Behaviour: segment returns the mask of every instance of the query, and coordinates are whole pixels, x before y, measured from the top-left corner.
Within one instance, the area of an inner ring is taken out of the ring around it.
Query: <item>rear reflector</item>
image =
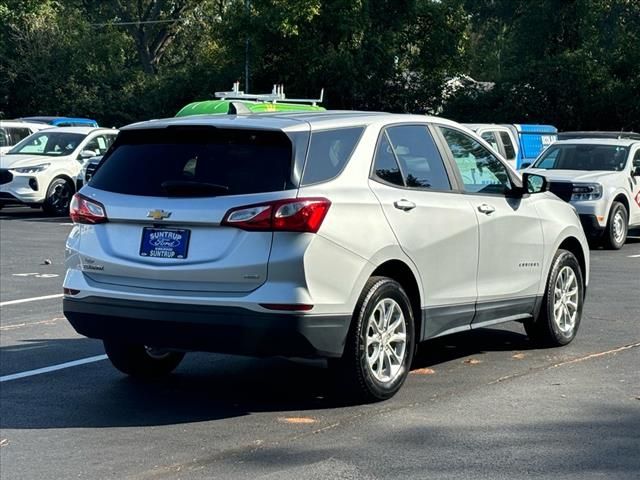
[[[71,219],[74,223],[85,224],[96,224],[108,222],[105,209],[103,205],[80,194],[75,194],[72,199],[70,206],[70,215]]]
[[[263,308],[271,310],[290,311],[308,311],[312,309],[314,305],[304,304],[260,304]]]
[[[293,199],[281,200],[259,204],[244,206],[228,210],[220,224],[251,231],[282,231],[315,233],[319,230],[332,202],[325,198],[297,198]]]

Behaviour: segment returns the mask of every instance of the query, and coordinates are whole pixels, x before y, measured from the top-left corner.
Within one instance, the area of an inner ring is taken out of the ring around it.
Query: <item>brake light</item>
[[[270,202],[240,207],[229,210],[220,224],[251,231],[282,231],[315,233],[319,230],[331,204],[327,198],[298,198]]]
[[[96,224],[108,222],[105,209],[103,205],[97,201],[91,200],[80,194],[75,194],[72,199],[70,206],[70,217],[74,223],[85,224]]]

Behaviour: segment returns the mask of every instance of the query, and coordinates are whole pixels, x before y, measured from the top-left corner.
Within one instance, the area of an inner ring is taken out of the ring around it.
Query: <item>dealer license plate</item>
[[[174,229],[145,227],[143,230],[140,251],[140,255],[146,257],[185,259],[187,256],[190,234],[190,230],[184,229]]]

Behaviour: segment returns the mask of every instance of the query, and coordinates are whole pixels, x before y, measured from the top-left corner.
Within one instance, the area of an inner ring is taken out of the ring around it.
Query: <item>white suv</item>
[[[431,117],[360,112],[324,112],[214,117],[198,116],[146,122],[125,127],[87,186],[72,200],[71,215],[76,224],[67,241],[63,312],[80,334],[104,340],[106,352],[117,369],[135,376],[166,374],[176,367],[187,350],[244,354],[328,358],[349,392],[366,401],[393,396],[405,380],[418,341],[513,320],[524,322],[527,333],[537,342],[563,346],[575,337],[580,322],[589,269],[589,248],[574,208],[547,191],[543,176],[524,176],[525,184],[485,142],[457,123]]]
[[[585,138],[554,142],[526,171],[544,175],[551,181],[571,182],[573,184],[570,201],[579,214],[587,234],[595,240],[603,242],[606,247],[617,250],[624,245],[629,228],[640,225],[640,140],[629,139]]]
[[[75,181],[85,160],[91,157],[105,153],[117,135],[117,130],[85,127],[55,127],[37,132],[27,137],[0,158],[0,206],[8,204],[25,204],[36,207],[41,206],[48,215],[67,215],[71,198],[76,189]]]

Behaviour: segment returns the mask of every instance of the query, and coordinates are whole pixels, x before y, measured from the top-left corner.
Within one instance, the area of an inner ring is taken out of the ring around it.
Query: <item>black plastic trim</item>
[[[350,315],[318,315],[295,313],[262,313],[238,307],[212,306],[124,300],[99,297],[87,297],[80,299],[65,297],[63,301],[64,314],[78,333],[92,338],[111,339],[160,347],[255,356],[326,357],[341,357],[350,323]]]

